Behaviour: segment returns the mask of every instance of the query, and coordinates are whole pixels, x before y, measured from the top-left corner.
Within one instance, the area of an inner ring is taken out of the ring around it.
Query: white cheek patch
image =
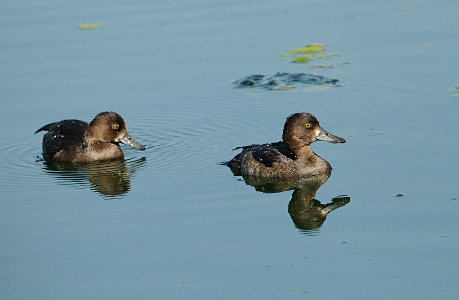
[[[115,142],[120,142],[120,139],[124,137],[126,133],[126,130],[125,129],[121,129],[118,133],[118,135],[115,139]]]
[[[319,136],[320,132],[321,132],[319,128],[317,128],[313,131],[315,132],[315,137]]]

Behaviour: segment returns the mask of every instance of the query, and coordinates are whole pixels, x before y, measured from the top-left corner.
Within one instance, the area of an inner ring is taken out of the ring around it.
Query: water
[[[0,7],[1,36],[0,75],[1,126],[0,165],[1,206],[0,295],[2,299],[178,299],[271,299],[294,298],[355,299],[378,298],[456,299],[459,295],[457,251],[458,243],[459,190],[456,159],[459,147],[457,110],[459,103],[449,90],[458,84],[458,1],[315,1],[213,2],[204,0],[189,2],[171,1],[101,2],[85,1],[1,2]],[[263,193],[234,175],[221,162],[232,158],[236,146],[280,140],[285,116],[298,111],[314,112],[325,129],[348,140],[346,144],[315,143],[312,148],[334,166],[332,176],[315,193],[314,199],[324,206],[340,195],[349,196],[317,228],[301,229],[292,217],[292,200],[299,194],[293,190]],[[113,110],[124,116],[130,134],[148,149],[142,152],[123,146],[126,161],[73,167],[49,164],[41,161],[41,135],[32,133],[42,125],[66,118],[90,120],[100,111]],[[287,91],[233,88],[232,82],[253,74],[274,74],[278,72],[311,73],[339,79],[340,86],[303,86]],[[310,43],[325,43],[329,52],[340,54],[331,68],[312,68],[329,61],[295,64],[276,54]],[[80,30],[79,24],[104,24],[103,28]]]

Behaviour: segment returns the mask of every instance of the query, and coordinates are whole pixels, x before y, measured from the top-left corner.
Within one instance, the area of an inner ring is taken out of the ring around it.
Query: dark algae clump
[[[296,88],[296,84],[319,85],[330,85],[334,86],[338,84],[339,79],[330,78],[322,75],[318,75],[309,73],[291,73],[285,72],[281,73],[279,72],[273,75],[263,75],[259,74],[255,75],[250,75],[238,80],[234,81],[233,84],[236,88],[261,88],[269,90],[290,90]]]

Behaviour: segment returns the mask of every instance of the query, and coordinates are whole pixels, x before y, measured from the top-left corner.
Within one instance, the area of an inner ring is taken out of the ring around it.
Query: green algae
[[[449,90],[449,91],[453,93],[453,97],[457,98],[458,96],[459,98],[459,85],[458,85],[454,87]]]
[[[304,47],[292,48],[280,54],[283,56],[287,56],[298,55],[307,54],[311,55],[324,54],[325,52],[325,45],[321,43],[314,43],[306,45]]]
[[[102,24],[81,24],[77,27],[80,29],[93,29],[102,28],[106,26]]]
[[[300,55],[302,56],[297,56],[292,58],[292,62],[295,63],[306,63],[312,60],[314,58],[310,55]]]
[[[258,74],[250,75],[232,82],[235,88],[259,88],[272,91],[280,91],[295,90],[301,85],[307,85],[338,86],[339,80],[325,75],[309,73],[304,72],[279,72],[274,74]],[[278,54],[279,56],[288,57],[292,63],[305,64],[319,59],[323,60],[327,60],[327,63],[320,63],[309,66],[316,69],[330,70],[343,63],[338,63],[330,58],[340,55],[338,54],[331,54],[326,52],[326,45],[321,43],[311,43],[304,46],[290,49]]]
[[[321,43],[311,43],[313,44],[308,44],[302,47],[293,48],[285,51],[278,55],[285,57],[290,57],[292,63],[297,63],[304,64],[312,61],[318,59],[328,59],[334,56],[340,55],[336,53],[330,53],[332,54],[326,52],[326,45]]]

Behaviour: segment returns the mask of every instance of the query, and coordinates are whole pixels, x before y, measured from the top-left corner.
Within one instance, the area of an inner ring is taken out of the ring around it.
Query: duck
[[[334,135],[328,132],[321,127],[318,120],[313,114],[305,112],[291,114],[287,118],[283,130],[282,141],[264,144],[255,144],[234,148],[233,150],[241,149],[241,152],[225,164],[232,170],[235,175],[290,179],[297,178],[303,178],[321,175],[330,176],[332,168],[327,161],[316,154],[312,150],[310,144],[316,141],[324,141],[332,143],[346,143],[345,139]]]
[[[127,133],[125,121],[117,112],[101,112],[95,116],[93,120],[89,123],[84,121],[73,119],[64,120],[47,124],[35,131],[35,134],[42,131],[46,131],[42,144],[43,158],[46,160],[52,160],[73,163],[85,163],[112,160],[124,158],[124,154],[118,143],[122,143],[133,148],[140,150],[145,150],[146,148]]]

